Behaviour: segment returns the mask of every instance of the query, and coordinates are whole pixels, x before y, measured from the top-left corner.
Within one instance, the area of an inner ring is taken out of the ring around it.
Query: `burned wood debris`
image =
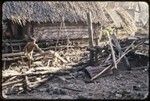
[[[2,91],[3,95],[13,95],[28,94],[37,91],[46,93],[50,95],[54,98],[59,95],[70,98],[75,97],[80,98],[93,97],[99,98],[101,97],[106,98],[110,97],[114,98],[116,97],[120,98],[124,96],[124,89],[128,88],[136,91],[140,90],[142,86],[146,88],[147,87],[145,78],[146,77],[149,65],[149,39],[147,38],[148,22],[139,19],[139,22],[134,19],[136,14],[141,11],[137,11],[132,14],[130,11],[134,7],[130,7],[129,12],[123,5],[119,6],[120,3],[112,3],[77,2],[31,2],[33,3],[27,2],[8,2],[4,3],[3,12],[4,10],[3,23],[4,29],[3,33],[2,54]],[[144,81],[140,81],[137,79],[143,79]],[[14,11],[11,15],[12,8]],[[129,93],[127,90],[125,95]],[[135,7],[136,11],[139,8]],[[36,53],[38,49],[40,52]],[[21,7],[23,9],[17,9]],[[144,75],[138,76],[144,73]]]
[[[93,80],[102,75],[112,74],[113,73],[113,69],[118,69],[116,70],[123,69],[130,70],[132,69],[130,65],[130,63],[128,59],[130,56],[131,55],[135,54],[139,55],[143,55],[147,57],[148,60],[148,51],[149,46],[145,44],[146,40],[144,39],[135,39],[137,40],[129,39],[125,39],[124,38],[125,42],[120,42],[121,44],[126,43],[130,41],[130,42],[129,46],[128,44],[124,47],[120,47],[123,45],[119,44],[119,43],[115,36],[113,33],[111,36],[111,40],[114,42],[113,47],[115,48],[109,47],[113,45],[111,44],[107,44],[105,47],[107,46],[107,48],[98,47],[96,46],[92,49],[88,50],[91,51],[94,53],[94,57],[102,57],[100,58],[93,58],[93,64],[92,62],[91,66],[87,67],[86,70],[89,74],[91,78],[91,80]],[[101,55],[102,54],[108,54],[104,56],[108,58],[101,59],[104,57],[99,55]],[[120,67],[116,66],[119,64],[124,64]],[[113,56],[117,59],[112,58],[114,57],[111,58],[111,56]],[[149,64],[148,62],[147,60],[147,64]],[[112,50],[113,52],[113,53],[111,52]],[[95,66],[95,67],[92,66],[96,65]],[[139,53],[137,52],[140,51]],[[114,54],[115,52],[115,56]],[[148,39],[147,40],[148,42]],[[109,41],[110,43],[110,40]],[[102,51],[99,51],[100,50]],[[99,56],[96,56],[97,55]]]

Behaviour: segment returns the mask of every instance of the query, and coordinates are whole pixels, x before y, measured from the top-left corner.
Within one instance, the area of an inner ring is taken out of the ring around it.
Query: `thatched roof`
[[[90,11],[92,14],[93,22],[95,23],[99,22],[103,23],[107,23],[108,21],[103,10],[104,4],[106,3],[102,2],[75,2],[67,1],[63,2],[59,1],[45,1],[41,2],[33,1],[32,2],[28,1],[23,2],[21,1],[13,1],[9,2],[4,2],[3,7],[3,20],[6,19],[10,19],[13,21],[20,23],[25,23],[26,21],[45,22],[49,21],[52,22],[60,22],[63,15],[65,20],[71,22],[75,22],[79,21],[86,22],[87,17],[86,14],[86,13]]]
[[[98,23],[99,22],[103,25],[107,25],[113,22],[118,28],[119,26],[117,25],[123,25],[123,28],[125,25],[125,30],[129,30],[130,28],[130,32],[128,33],[132,33],[136,31],[133,18],[122,8],[118,5],[120,3],[114,2],[94,2],[90,1],[86,2],[76,1],[39,1],[41,2],[33,1],[12,1],[8,2],[4,2],[3,7],[3,13],[2,20],[9,19],[20,24],[24,24],[27,22],[25,21],[31,22],[31,21],[40,23],[41,22],[53,22],[51,23],[57,22],[61,22],[62,20],[62,15],[64,18],[64,20],[72,23],[77,22],[82,22],[86,23],[87,21],[87,12],[91,12],[92,16],[92,20],[94,23]]]

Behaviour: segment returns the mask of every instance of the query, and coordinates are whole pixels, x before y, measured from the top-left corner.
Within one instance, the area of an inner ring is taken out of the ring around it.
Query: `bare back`
[[[38,46],[36,43],[28,42],[26,46],[24,47],[24,51],[28,53],[32,52],[35,48],[41,52],[42,51]]]

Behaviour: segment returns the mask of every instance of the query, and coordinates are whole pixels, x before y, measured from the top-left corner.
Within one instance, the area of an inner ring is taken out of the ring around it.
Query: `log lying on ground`
[[[49,68],[45,67],[39,67],[37,68],[32,69],[34,68],[32,68],[25,73],[23,74],[18,74],[20,73],[16,74],[14,73],[6,75],[3,75],[3,78],[11,77],[16,76],[27,76],[40,75],[53,74],[65,74],[69,72],[65,71],[61,71],[61,69],[60,68],[52,67]]]

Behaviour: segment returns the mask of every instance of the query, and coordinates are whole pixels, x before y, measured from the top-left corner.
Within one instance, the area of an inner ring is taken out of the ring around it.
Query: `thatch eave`
[[[57,2],[46,2],[48,1],[42,2],[33,2],[35,1],[29,2],[31,1],[23,2],[17,2],[11,1],[13,2],[4,2],[3,7],[3,16],[2,18],[3,20],[8,19],[16,21],[20,24],[20,20],[24,21],[23,22],[27,21],[32,22],[30,21],[37,22],[56,22],[61,21],[61,17],[64,16],[65,20],[66,20],[73,23],[76,22],[83,21],[81,22],[86,22],[87,18],[86,19],[86,14],[89,10],[92,13],[93,17],[93,21],[94,23],[101,22],[101,20],[103,20],[102,22],[107,19],[100,17],[101,14],[103,14],[98,11],[97,10],[101,9],[99,5],[94,2]],[[96,15],[99,13],[100,13],[98,16]],[[18,18],[18,22],[17,20]]]

